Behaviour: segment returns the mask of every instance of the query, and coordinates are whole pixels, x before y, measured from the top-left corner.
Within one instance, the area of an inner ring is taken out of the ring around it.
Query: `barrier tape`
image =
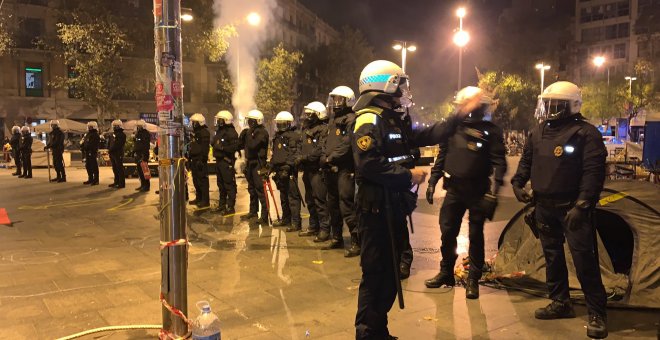
[[[158,336],[160,340],[174,339],[175,340],[183,340],[187,338],[177,336],[174,334],[163,329],[161,329]]]
[[[192,327],[192,322],[184,315],[182,311],[168,304],[162,292],[160,294],[160,300],[163,306],[169,311],[173,314],[181,318],[185,322]],[[159,336],[160,339],[185,339],[182,337],[178,337],[169,332],[164,329],[161,329]]]
[[[178,246],[182,245],[186,245],[191,246],[191,244],[185,239],[177,239],[179,240],[175,240],[168,242],[166,242],[160,241],[160,248],[161,250],[167,247]]]

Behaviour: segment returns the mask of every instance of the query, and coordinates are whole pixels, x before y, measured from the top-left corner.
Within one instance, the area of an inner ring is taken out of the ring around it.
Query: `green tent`
[[[598,251],[603,282],[609,297],[608,304],[622,306],[660,308],[660,262],[657,257],[660,253],[660,186],[649,182],[633,181],[612,181],[606,183],[594,216],[598,239]],[[506,286],[545,292],[545,263],[540,242],[523,217],[533,208],[529,204],[516,214],[505,227],[498,242],[498,254],[493,263],[491,277]],[[580,289],[568,247],[565,243],[565,250],[569,272],[569,284],[572,289]]]

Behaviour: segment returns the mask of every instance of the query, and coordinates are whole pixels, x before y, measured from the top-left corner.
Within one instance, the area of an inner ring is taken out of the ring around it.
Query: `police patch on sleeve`
[[[363,136],[358,139],[356,143],[359,149],[363,151],[365,151],[369,149],[372,143],[372,138],[369,136]]]

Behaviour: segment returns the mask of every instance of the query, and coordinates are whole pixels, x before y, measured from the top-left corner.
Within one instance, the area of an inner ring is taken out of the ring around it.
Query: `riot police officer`
[[[607,153],[598,130],[586,121],[580,113],[582,101],[580,89],[574,84],[563,80],[549,85],[539,97],[541,117],[546,120],[531,131],[523,152],[516,174],[511,180],[516,198],[522,202],[531,202],[532,196],[523,188],[530,179],[536,205],[535,216],[538,222],[540,238],[546,262],[546,277],[551,304],[535,311],[535,318],[544,320],[575,317],[569,294],[569,284],[563,244],[565,239],[570,249],[578,278],[584,294],[589,315],[586,335],[591,338],[605,338],[608,334],[606,324],[606,294],[602,282],[596,249],[595,229],[591,217],[604,183]]]
[[[257,213],[259,210],[259,205],[261,205],[261,215],[258,221],[260,223],[269,224],[268,209],[264,188],[264,178],[267,174],[266,163],[267,165],[267,152],[269,141],[269,136],[267,131],[263,125],[263,114],[258,110],[250,110],[246,117],[248,128],[243,138],[241,148],[245,148],[246,168],[245,174],[248,185],[248,190],[250,198],[249,213],[240,217],[244,220],[249,220],[257,217]]]
[[[294,119],[292,114],[286,111],[282,111],[276,115],[274,120],[276,127],[276,132],[272,142],[272,154],[270,162],[270,172],[274,174],[273,178],[280,193],[280,199],[282,210],[282,215],[281,220],[274,222],[272,226],[290,226],[287,231],[292,232],[301,230],[301,201],[300,192],[298,186],[298,174],[294,163],[300,141],[300,135],[293,123]]]
[[[99,168],[97,159],[100,140],[100,136],[98,130],[98,125],[94,120],[87,123],[88,131],[83,138],[83,152],[85,159],[85,166],[88,176],[88,180],[82,183],[84,184],[95,185],[99,185]]]
[[[56,178],[50,180],[50,182],[66,182],[66,176],[63,156],[64,150],[64,134],[59,127],[59,120],[51,120],[50,124],[51,128],[50,139],[47,144],[45,148],[51,150],[52,154],[52,159],[54,168],[56,172]]]
[[[21,129],[20,152],[23,173],[17,177],[22,178],[32,178],[32,166],[31,162],[32,146],[33,140],[29,126],[22,126]]]
[[[303,170],[303,181],[305,189],[305,199],[310,216],[308,228],[299,233],[300,236],[316,236],[313,242],[324,242],[330,239],[329,218],[327,208],[327,190],[321,170],[321,164],[322,148],[325,143],[325,139],[327,136],[327,108],[320,102],[316,101],[310,103],[304,107],[303,126],[304,131],[301,134],[301,144],[299,155],[296,160],[296,166]]]
[[[434,191],[440,174],[444,175],[444,187],[447,191],[440,213],[441,241],[442,259],[440,273],[424,283],[429,288],[437,288],[443,285],[454,286],[455,282],[453,269],[457,258],[457,239],[465,211],[469,210],[469,271],[466,288],[466,298],[475,299],[479,297],[479,289],[478,282],[481,277],[484,264],[484,223],[486,218],[492,219],[497,202],[497,195],[507,168],[502,130],[490,121],[491,107],[494,103],[491,97],[483,94],[481,89],[470,86],[458,91],[454,105],[461,106],[475,96],[481,95],[480,105],[469,113],[465,120],[459,126],[455,134],[445,143],[440,144],[440,155],[433,168],[426,195],[427,201],[432,205]],[[494,169],[494,182],[492,186],[489,178]]]
[[[148,192],[150,189],[150,180],[146,178],[142,168],[142,163],[148,163],[149,159],[150,141],[150,134],[146,127],[146,122],[140,118],[135,126],[137,130],[134,139],[133,152],[137,168],[137,172],[140,180],[140,187],[136,188],[135,191]]]
[[[387,327],[387,314],[397,296],[398,276],[393,264],[400,261],[400,252],[405,246],[407,231],[406,215],[412,212],[416,199],[410,192],[411,183],[420,184],[427,174],[422,170],[414,168],[414,158],[411,153],[412,148],[440,143],[453,133],[460,118],[450,117],[446,123],[437,123],[427,128],[416,130],[409,129],[405,109],[412,106],[412,98],[408,86],[408,79],[399,66],[389,61],[379,60],[367,65],[361,73],[359,87],[361,96],[354,107],[356,111],[356,119],[351,137],[351,141],[356,169],[356,208],[358,215],[358,229],[361,246],[361,258],[362,278],[359,289],[358,306],[355,323],[357,339],[390,339]],[[471,103],[465,109],[471,109],[475,105]]]
[[[22,166],[21,168],[22,163],[20,150],[21,134],[21,128],[18,126],[12,126],[12,136],[10,140],[10,144],[12,149],[12,157],[14,158],[14,162],[16,167],[16,171],[11,175],[22,177]]]
[[[208,169],[208,159],[210,143],[210,134],[206,125],[205,117],[200,113],[196,113],[191,116],[190,121],[193,128],[193,136],[191,141],[189,154],[190,156],[192,177],[196,195],[194,200],[189,201],[189,204],[195,204],[198,208],[210,207]]]
[[[354,207],[355,182],[354,175],[354,167],[349,132],[355,121],[355,115],[351,107],[355,104],[355,96],[353,90],[346,86],[338,86],[330,92],[327,106],[331,111],[331,117],[328,126],[328,135],[325,143],[322,161],[326,173],[325,178],[328,192],[327,197],[328,212],[330,220],[331,236],[332,240],[329,248],[344,248],[342,232],[344,221],[348,227],[351,238],[351,247],[345,251],[345,257],[352,257],[360,255],[360,247],[358,241]]]
[[[235,175],[236,175],[235,169],[236,153],[239,147],[238,135],[233,123],[233,115],[228,111],[224,110],[218,112],[215,117],[215,121],[217,129],[212,142],[213,150],[213,155],[216,161],[216,166],[217,184],[219,191],[219,201],[217,209],[214,211],[223,214],[234,214],[237,190]]]
[[[126,140],[126,136],[123,130],[123,124],[121,120],[117,119],[112,122],[111,125],[113,130],[111,139],[110,140],[108,148],[109,155],[111,162],[114,179],[112,184],[108,185],[108,187],[121,188],[125,188],[125,175],[123,165],[124,148]]]

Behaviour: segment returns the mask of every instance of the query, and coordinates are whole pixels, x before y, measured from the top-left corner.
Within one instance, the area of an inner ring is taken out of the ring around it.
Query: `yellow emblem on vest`
[[[554,150],[554,155],[555,157],[559,157],[562,156],[563,152],[563,150],[562,146],[556,146]]]
[[[357,145],[360,150],[365,151],[371,146],[372,142],[372,138],[369,136],[363,136],[357,140]]]
[[[278,149],[281,149],[282,148],[282,144],[280,143],[278,143]]]
[[[336,135],[339,136],[341,133],[340,129],[337,129],[336,131]]]
[[[307,139],[308,144],[311,144],[312,143],[312,139],[310,138]]]

